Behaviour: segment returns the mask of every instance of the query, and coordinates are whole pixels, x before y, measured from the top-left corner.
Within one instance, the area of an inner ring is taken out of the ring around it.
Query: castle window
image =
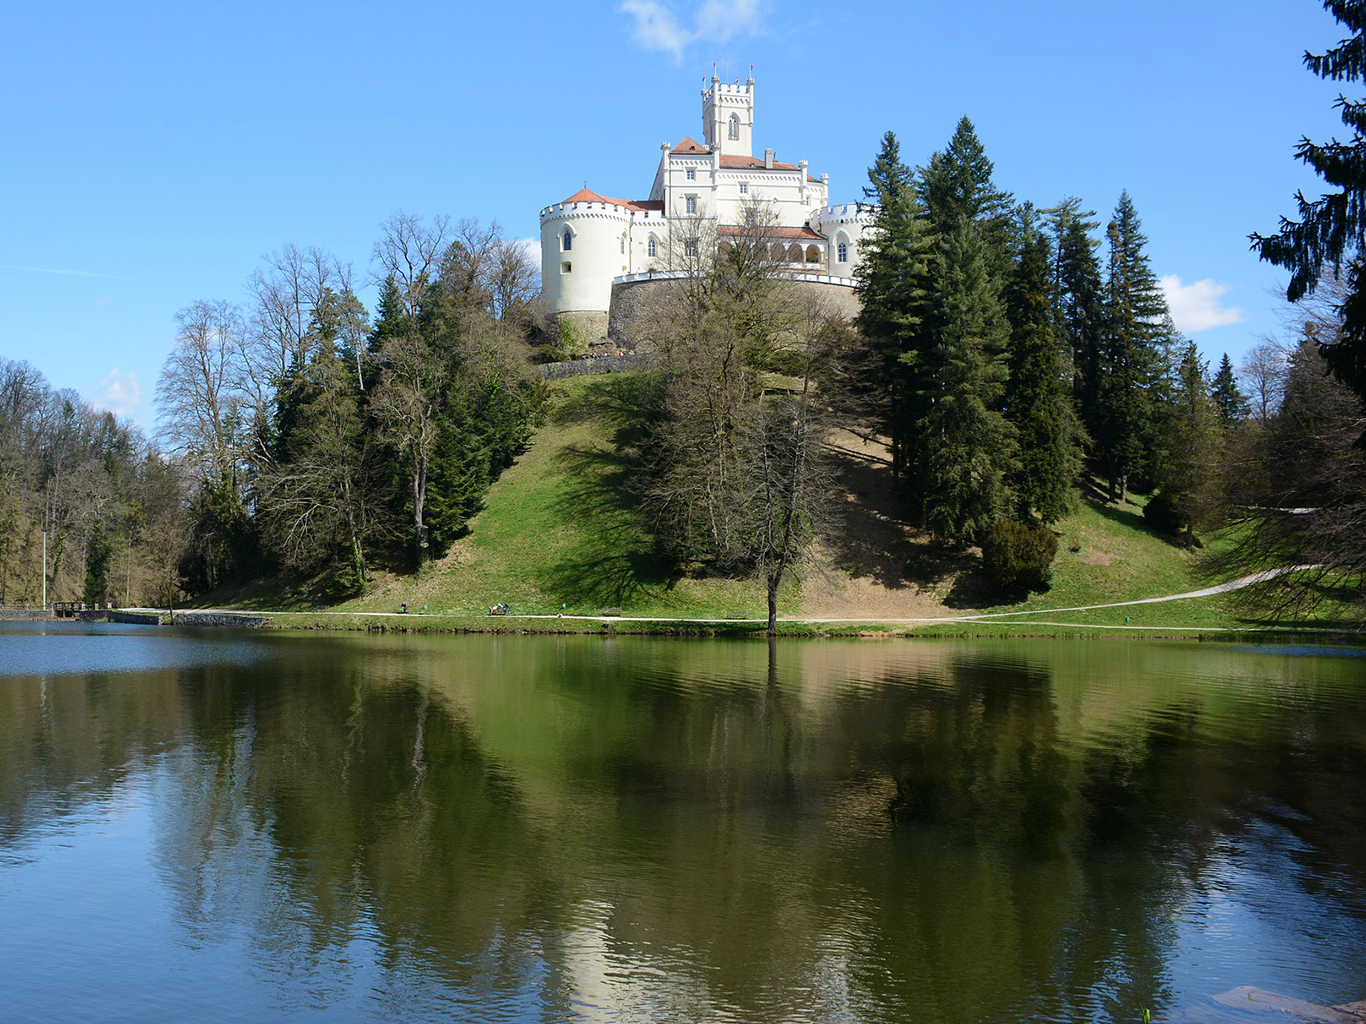
[[[697,211],[697,196],[687,196],[685,199],[685,212],[689,214],[695,214]]]
[[[757,226],[757,210],[752,207],[745,207],[744,212],[745,226],[752,227]]]
[[[568,274],[572,272],[572,262],[566,261],[561,263],[561,274]]]
[[[744,195],[748,194],[748,183],[740,183],[739,188],[740,194]]]
[[[837,245],[837,262],[843,264],[848,262],[848,244],[844,239],[840,239]]]
[[[570,229],[566,228],[562,237],[562,251],[568,251],[572,250],[572,234]]]
[[[654,258],[657,254],[657,240],[652,236],[648,239],[647,248],[647,252],[648,256]]]
[[[731,114],[729,122],[728,138],[734,140],[739,139],[739,119],[737,114]]]
[[[697,256],[698,252],[698,240],[695,238],[689,238],[684,240],[684,252],[686,256],[693,257]]]
[[[688,167],[685,172],[686,180],[693,181],[696,177],[696,172],[695,168]]]
[[[623,233],[620,238],[620,243],[619,245],[621,254],[625,254],[626,250],[626,235]]]
[[[820,261],[820,253],[819,249],[815,244],[807,245],[805,256],[805,262],[808,264],[818,264]]]
[[[793,242],[788,251],[788,261],[792,263],[801,263],[803,256],[801,245]]]

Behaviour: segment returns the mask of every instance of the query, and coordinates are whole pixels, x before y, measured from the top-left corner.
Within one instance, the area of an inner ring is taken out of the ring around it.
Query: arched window
[[[792,243],[789,249],[788,254],[789,262],[796,263],[801,263],[803,258],[802,247],[796,243]]]
[[[647,241],[647,255],[652,258],[657,255],[657,240],[652,234]]]
[[[572,232],[567,226],[562,237],[562,251],[568,251],[572,250]]]
[[[739,139],[739,128],[740,124],[738,114],[733,113],[729,119],[729,124],[728,135],[729,139],[735,140]]]
[[[818,248],[814,243],[807,246],[805,256],[805,262],[808,264],[818,264],[820,261],[820,253]]]
[[[620,241],[619,246],[621,254],[625,254],[626,250],[626,235],[624,232],[620,237]]]
[[[842,233],[838,236],[836,249],[837,255],[837,263],[844,264],[848,262],[848,238]]]

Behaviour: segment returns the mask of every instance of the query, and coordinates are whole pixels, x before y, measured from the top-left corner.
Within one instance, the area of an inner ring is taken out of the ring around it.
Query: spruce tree
[[[928,361],[932,387],[928,409],[916,435],[921,448],[919,487],[925,525],[940,539],[971,542],[982,539],[1010,508],[1012,499],[1007,478],[1014,468],[1015,432],[1000,410],[1007,374],[1005,347],[1008,329],[1002,310],[997,283],[992,279],[990,250],[977,224],[963,218],[942,240],[936,266],[936,343]]]
[[[1104,317],[1104,298],[1099,263],[1094,252],[1100,243],[1092,234],[1097,225],[1093,211],[1080,211],[1080,200],[1069,197],[1047,213],[1052,224],[1056,248],[1054,279],[1056,316],[1064,349],[1070,356],[1073,393],[1078,414],[1088,437],[1097,437],[1100,431],[1100,390]]]
[[[1228,354],[1224,353],[1211,387],[1211,396],[1223,425],[1227,428],[1232,428],[1245,419],[1249,411],[1248,399],[1240,391]]]
[[[1107,232],[1110,247],[1104,330],[1102,339],[1097,446],[1111,483],[1111,495],[1126,501],[1131,476],[1152,473],[1158,468],[1154,456],[1158,446],[1156,410],[1154,396],[1161,371],[1161,349],[1167,334],[1165,324],[1168,319],[1166,304],[1143,248],[1147,242],[1128,192],[1122,193]]]
[[[1011,325],[1009,375],[1006,397],[1007,416],[1019,433],[1019,465],[1012,477],[1019,519],[1026,521],[1036,513],[1043,522],[1052,523],[1066,514],[1073,485],[1080,470],[1080,429],[1072,407],[1062,351],[1057,341],[1050,286],[1050,248],[1048,238],[1030,224],[1026,208],[1020,259],[1006,294],[1008,316]]]
[[[1166,422],[1168,455],[1160,476],[1160,498],[1170,511],[1172,519],[1183,531],[1184,545],[1194,545],[1196,531],[1211,522],[1219,509],[1219,464],[1222,436],[1218,413],[1210,397],[1207,368],[1193,343],[1188,343],[1182,355],[1172,398],[1171,413]]]
[[[924,352],[930,303],[929,284],[930,230],[915,190],[912,172],[900,159],[898,142],[893,132],[886,133],[874,165],[868,170],[869,184],[863,192],[874,208],[872,225],[864,241],[856,276],[861,308],[856,325],[878,355],[877,364],[882,377],[876,386],[885,394],[883,413],[891,450],[894,475],[903,481],[914,478],[918,468],[910,463],[914,425],[923,417],[922,386],[917,382],[924,369]]]
[[[1366,101],[1352,100],[1341,94],[1335,104],[1349,133],[1347,140],[1316,143],[1303,137],[1296,148],[1296,156],[1336,189],[1311,202],[1299,191],[1295,196],[1299,220],[1282,217],[1276,235],[1251,235],[1252,248],[1263,258],[1291,272],[1286,298],[1293,303],[1314,292],[1326,267],[1334,278],[1345,277],[1348,292],[1341,304],[1341,329],[1318,339],[1319,351],[1338,378],[1366,400]],[[1324,0],[1323,6],[1353,34],[1322,54],[1304,53],[1304,62],[1311,72],[1326,80],[1359,82],[1366,77],[1366,3],[1361,0]]]

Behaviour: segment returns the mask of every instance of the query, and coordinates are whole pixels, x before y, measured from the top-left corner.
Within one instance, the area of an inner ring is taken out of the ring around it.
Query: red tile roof
[[[584,188],[562,202],[567,203],[590,202],[601,202],[617,205],[633,210],[640,210],[663,211],[664,205],[662,201],[628,201],[601,195],[587,188]]]
[[[670,150],[670,155],[705,155],[710,152],[708,148],[698,143],[691,138],[685,136],[683,140]]]

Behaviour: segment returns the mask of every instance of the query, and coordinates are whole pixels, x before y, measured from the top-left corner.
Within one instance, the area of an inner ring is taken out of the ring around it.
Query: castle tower
[[[710,89],[702,90],[704,133],[704,141],[707,146],[727,156],[752,157],[753,106],[754,79],[750,77],[744,84],[722,84],[714,73]]]

